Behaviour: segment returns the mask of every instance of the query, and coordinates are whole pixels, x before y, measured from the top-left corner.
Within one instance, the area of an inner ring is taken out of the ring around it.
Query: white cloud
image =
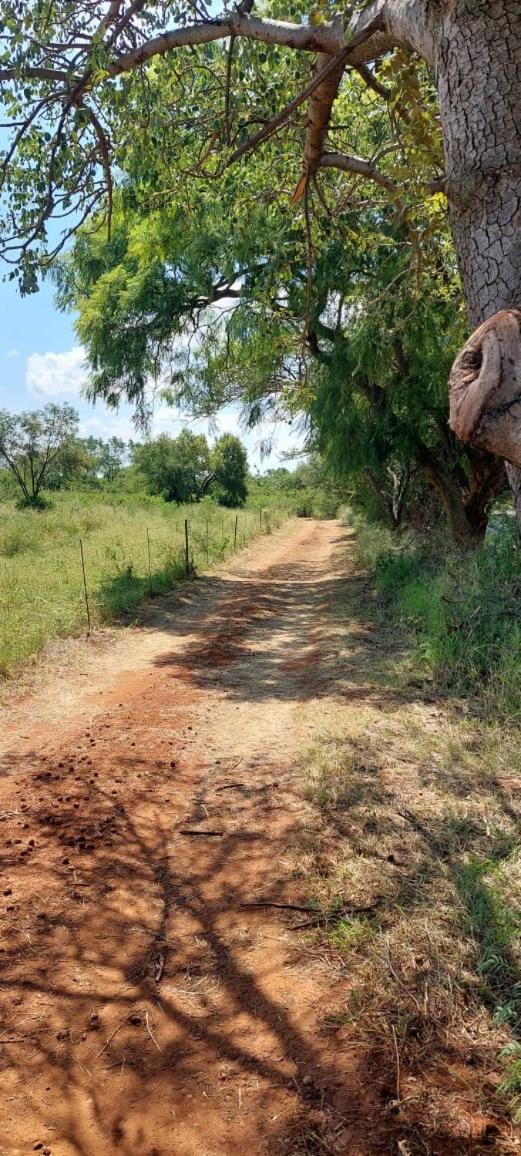
[[[19,350],[15,348],[11,348],[8,352],[7,354],[7,358],[12,359],[16,358],[20,356],[20,352]]]
[[[88,379],[88,370],[85,360],[85,354],[82,346],[77,346],[66,352],[62,353],[47,352],[43,354],[33,353],[27,358],[26,373],[26,385],[31,392],[45,398],[50,398],[65,395],[79,396]]]

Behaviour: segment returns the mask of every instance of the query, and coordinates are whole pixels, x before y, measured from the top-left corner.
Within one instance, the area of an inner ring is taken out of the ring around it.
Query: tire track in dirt
[[[296,842],[315,821],[296,784],[291,765],[298,747],[324,727],[338,675],[332,612],[343,577],[337,552],[345,532],[337,522],[292,523],[243,553],[232,566],[148,607],[140,628],[97,650],[75,643],[75,669],[51,670],[42,689],[6,706],[2,733],[0,949],[0,1154],[19,1156],[33,1150],[58,1156],[231,1156],[235,1154],[341,1152],[357,1065],[351,1053],[331,1050],[323,1024],[329,1007],[338,1006],[347,981],[292,929],[299,917],[290,911],[242,906],[256,901],[299,904],[307,901],[294,871]]]

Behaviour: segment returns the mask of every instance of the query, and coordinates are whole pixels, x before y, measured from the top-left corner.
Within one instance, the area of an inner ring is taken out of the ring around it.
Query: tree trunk
[[[521,121],[519,108],[521,97],[521,7],[518,0],[449,0],[440,21],[435,60],[445,147],[452,229],[472,328],[476,327],[495,312],[521,304]]]
[[[514,501],[514,506],[518,527],[518,531],[521,537],[521,470],[507,463],[507,474]]]
[[[521,307],[521,6],[518,0],[446,0],[442,14],[435,17],[437,28],[434,64],[436,68],[445,147],[451,225],[472,329],[501,310]],[[499,452],[501,439],[495,426],[493,442],[487,435],[486,424],[495,425],[498,409],[491,405],[491,414],[481,418],[482,444]],[[521,470],[509,465],[508,473],[514,495],[518,522],[521,530]],[[521,409],[518,403],[514,412],[511,404],[505,426],[510,432],[502,449],[503,456],[512,456],[512,422],[520,421]],[[514,380],[511,397],[515,403],[517,395]]]
[[[482,544],[488,524],[488,504],[500,485],[500,476],[496,476],[496,482],[494,486],[489,470],[483,469],[482,476],[473,472],[473,478],[467,497],[462,491],[461,487],[448,471],[438,460],[426,445],[416,450],[415,457],[427,481],[437,492],[445,512],[450,539],[454,545],[466,549],[477,548]],[[498,462],[498,475],[502,473],[503,463]]]

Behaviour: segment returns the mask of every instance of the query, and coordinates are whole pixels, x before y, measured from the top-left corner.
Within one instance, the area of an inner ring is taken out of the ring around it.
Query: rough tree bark
[[[521,122],[519,111],[521,96],[521,7],[518,0],[454,0],[441,5],[434,60],[438,81],[440,108],[444,134],[450,217],[471,324],[473,329],[498,311],[521,304]]]
[[[515,309],[521,305],[521,126],[519,111],[521,96],[521,7],[516,0],[464,0],[444,6],[436,48],[436,64],[444,135],[451,224],[472,328],[480,327],[456,362],[451,380],[451,426],[461,439],[506,457],[517,517],[521,527],[521,462],[521,314]]]

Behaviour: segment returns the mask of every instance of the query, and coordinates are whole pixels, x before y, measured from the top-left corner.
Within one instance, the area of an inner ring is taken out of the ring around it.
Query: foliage
[[[211,465],[212,475],[211,488],[221,506],[235,507],[243,505],[247,496],[247,483],[248,465],[246,451],[239,438],[231,434],[224,434],[216,442],[211,453]]]
[[[133,462],[145,478],[150,493],[162,496],[165,501],[183,503],[200,500],[207,489],[211,479],[210,460],[210,452],[205,436],[193,434],[190,430],[183,430],[176,439],[164,434],[153,440],[132,447]]]
[[[90,436],[84,439],[82,445],[89,458],[89,475],[91,480],[101,480],[110,484],[115,481],[123,467],[126,451],[126,444],[123,439],[113,436],[106,440]]]
[[[266,15],[287,21],[288,13],[296,23],[276,26],[268,19],[244,20],[232,37],[232,51],[224,44],[203,43],[197,51],[181,45],[194,18],[194,7],[182,0],[173,12],[166,5],[118,3],[108,12],[101,0],[44,5],[38,0],[5,0],[2,11],[3,50],[0,60],[7,120],[14,123],[2,185],[6,221],[4,253],[26,293],[35,289],[40,271],[63,241],[48,222],[56,217],[65,238],[101,207],[105,221],[111,214],[115,181],[131,167],[139,179],[132,196],[147,197],[152,189],[155,206],[166,205],[180,184],[186,189],[188,174],[201,189],[204,179],[219,177],[225,191],[231,162],[247,143],[258,123],[266,125],[309,80],[309,34],[314,35],[316,51],[321,49],[321,26],[336,27],[338,49],[344,41],[336,5],[292,3],[290,9],[273,0]],[[425,180],[439,174],[442,158],[434,89],[423,65],[402,48],[386,59],[380,83],[358,85],[368,125],[365,131],[360,115],[353,125],[335,114],[329,148],[364,155],[362,144],[371,145],[364,154],[376,160],[384,182],[371,190],[401,210],[423,194]],[[303,104],[295,108],[283,136],[271,137],[261,150],[266,192],[270,192],[270,163],[282,152],[283,189],[291,194],[299,176],[307,110]],[[229,37],[231,12],[226,9],[218,21],[201,3],[189,42],[208,41],[206,24],[218,37]],[[272,42],[291,44],[291,31],[309,27],[307,41],[291,45],[307,51],[287,53]],[[355,0],[342,15],[343,30],[365,10],[366,0]],[[394,127],[393,149],[388,151],[380,138],[382,123]],[[165,53],[163,33],[173,14],[178,29],[168,33],[171,52]],[[329,170],[322,179],[326,191],[336,182]],[[336,185],[346,187],[343,174]]]
[[[301,517],[335,517],[341,504],[345,501],[345,493],[329,475],[318,455],[312,454],[293,471],[283,467],[268,470],[265,474],[250,478],[248,504],[259,506],[275,504]]]
[[[39,411],[12,414],[5,410],[0,411],[0,459],[10,472],[21,492],[23,506],[42,507],[44,502],[40,491],[69,466],[73,448],[72,443],[77,430],[78,418],[76,411],[69,405],[49,404]]]
[[[120,160],[124,182],[114,195],[111,239],[102,230],[78,235],[72,258],[59,269],[59,299],[64,306],[79,311],[78,331],[92,366],[91,392],[113,404],[122,396],[143,407],[148,377],[159,379],[174,399],[209,411],[238,396],[257,417],[256,404],[275,404],[290,411],[306,377],[302,331],[310,305],[316,317],[333,308],[359,271],[369,280],[371,254],[393,257],[393,245],[397,243],[402,265],[397,278],[414,285],[421,267],[427,271],[448,246],[443,214],[435,198],[421,200],[415,195],[398,211],[367,182],[360,182],[359,193],[365,207],[359,211],[343,195],[344,177],[329,171],[323,176],[320,196],[310,193],[314,274],[309,303],[307,225],[304,215],[288,206],[288,192],[299,177],[300,157],[290,134],[269,143],[243,167],[231,168],[222,174],[218,190],[197,171],[226,62],[222,49],[213,45],[204,50],[205,80],[197,61],[185,60],[183,83],[187,104],[201,110],[187,134],[182,118],[168,121],[159,135],[147,130],[146,148],[128,146]],[[397,155],[390,147],[389,116],[356,73],[349,73],[337,101],[331,126],[335,147],[342,148],[348,122],[350,149],[382,154],[382,166],[391,170]],[[266,53],[255,45],[237,43],[234,48],[235,83],[257,93],[268,120],[280,100],[303,80],[302,61],[273,52],[267,66]],[[150,75],[146,96],[146,116],[162,120],[178,79],[178,61],[165,59]],[[189,325],[198,331],[199,345],[174,343]],[[401,164],[412,144],[404,117]],[[143,101],[142,89],[134,84],[131,95],[136,102]],[[415,151],[414,171],[420,176],[425,167]],[[211,309],[223,299],[229,308],[222,314]],[[429,81],[422,75],[419,87],[429,93]],[[431,242],[434,228],[442,231],[436,245]],[[184,168],[194,174],[193,182],[186,182]],[[306,119],[303,111],[297,121],[304,127]],[[445,270],[449,285],[455,271]]]
[[[361,208],[342,196],[338,174],[328,173],[307,219],[289,212],[284,190],[294,151],[290,139],[249,160],[247,175],[235,169],[223,176],[218,199],[213,184],[178,181],[174,141],[192,171],[204,142],[171,126],[159,149],[152,139],[146,161],[130,147],[123,161],[127,182],[114,198],[113,235],[82,233],[57,273],[61,306],[78,311],[78,333],[92,365],[91,393],[115,405],[123,396],[146,410],[146,385],[151,375],[160,381],[164,398],[197,413],[212,413],[225,403],[240,400],[252,425],[266,413],[301,418],[307,426],[310,446],[318,447],[341,485],[349,481],[360,494],[369,487],[384,516],[401,522],[413,471],[419,472],[444,505],[454,539],[483,535],[493,487],[482,464],[447,431],[446,379],[465,328],[461,293],[454,255],[439,198],[420,196],[421,178],[439,150],[429,78],[399,52],[390,68],[404,122],[403,155],[393,150],[389,119],[358,76],[345,78],[329,131],[341,141],[348,122],[352,148],[380,154],[390,179],[406,184],[410,152],[419,174],[398,202],[375,194],[370,182],[360,182]],[[152,78],[148,100],[165,102],[172,80],[167,62]],[[256,49],[238,46],[235,67],[259,79]],[[274,59],[269,73],[286,87],[296,63]],[[187,71],[186,84],[195,101],[204,100],[196,67]],[[222,50],[214,48],[208,54],[218,77]],[[196,343],[178,340],[188,325],[198,334]],[[156,191],[168,183],[168,200]]]
[[[423,676],[434,679],[436,685],[469,700],[485,716],[518,721],[521,716],[521,633],[518,610],[521,591],[521,564],[513,520],[497,515],[488,533],[485,546],[479,554],[460,555],[449,552],[438,537],[429,546],[407,535],[398,541],[388,531],[362,523],[357,530],[361,556],[375,574],[383,615],[401,621],[414,636],[419,671]]]

